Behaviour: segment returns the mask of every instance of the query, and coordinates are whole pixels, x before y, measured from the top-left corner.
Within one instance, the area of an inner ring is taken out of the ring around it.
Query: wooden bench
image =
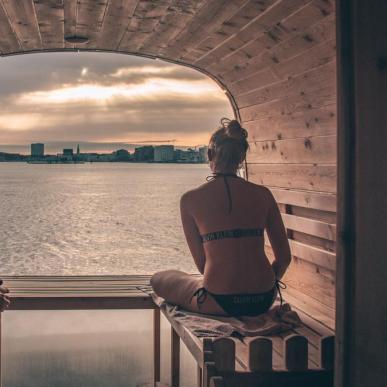
[[[124,309],[142,309],[153,310],[153,371],[152,386],[158,384],[160,380],[160,311],[155,305],[150,295],[142,290],[149,287],[149,275],[125,275],[123,276],[2,276],[5,286],[9,288],[11,301],[10,310],[101,310]],[[8,312],[0,313],[0,387],[1,385],[1,329],[2,315]],[[25,323],[28,324],[28,318]]]
[[[334,332],[301,311],[294,308],[299,314],[304,323],[302,327],[295,329],[284,334],[272,337],[265,337],[245,338],[243,342],[234,338],[197,338],[182,325],[164,313],[171,326],[172,339],[171,344],[171,375],[172,387],[179,387],[180,359],[180,339],[185,344],[197,363],[197,385],[201,387],[251,387],[255,386],[266,387],[290,387],[294,386],[329,387],[333,386],[334,348]]]

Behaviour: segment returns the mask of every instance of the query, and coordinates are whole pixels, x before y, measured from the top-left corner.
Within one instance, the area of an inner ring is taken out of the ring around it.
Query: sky
[[[82,152],[108,152],[121,148],[132,149],[139,144],[155,144],[168,143],[178,146],[194,146],[207,144],[212,131],[218,128],[220,117],[233,117],[231,105],[223,90],[211,79],[195,70],[183,66],[146,58],[119,54],[86,52],[72,53],[45,53],[0,57],[0,152],[29,153],[30,142],[45,142],[47,153],[58,153],[64,147],[80,145]]]

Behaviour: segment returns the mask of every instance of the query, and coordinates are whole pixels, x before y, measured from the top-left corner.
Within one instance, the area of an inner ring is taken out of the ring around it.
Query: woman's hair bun
[[[222,118],[221,120],[221,124],[224,129],[227,136],[240,140],[246,139],[248,136],[246,129],[242,128],[240,124],[237,120],[231,120],[227,118]]]

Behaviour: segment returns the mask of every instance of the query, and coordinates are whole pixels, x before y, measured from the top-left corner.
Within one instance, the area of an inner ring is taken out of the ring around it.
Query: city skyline
[[[173,141],[145,141],[137,143],[126,143],[120,142],[106,143],[86,142],[82,141],[64,142],[56,142],[54,143],[42,141],[38,141],[26,144],[19,144],[4,145],[0,144],[0,153],[9,153],[25,155],[29,155],[31,144],[36,143],[43,143],[45,146],[45,154],[56,154],[61,152],[65,148],[72,148],[76,151],[77,146],[80,145],[81,152],[86,153],[96,153],[107,154],[120,149],[125,149],[132,152],[138,147],[145,146],[174,145],[176,149],[180,149],[197,148],[209,145],[207,144],[183,145],[175,145]]]
[[[0,93],[0,152],[19,151],[33,142],[58,143],[81,142],[100,147],[95,151],[103,151],[108,147],[103,144],[163,142],[167,143],[172,140],[174,145],[191,146],[208,143],[210,134],[219,124],[220,117],[233,115],[231,106],[224,92],[214,81],[193,69],[161,61],[125,55],[102,53],[42,53],[29,56],[28,67],[19,56],[3,58],[1,62],[0,82],[2,86]]]

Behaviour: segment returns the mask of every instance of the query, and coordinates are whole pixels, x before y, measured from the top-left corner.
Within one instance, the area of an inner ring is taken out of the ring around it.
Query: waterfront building
[[[134,160],[139,162],[146,161],[153,161],[154,157],[154,147],[152,146],[143,146],[135,148],[134,156]]]
[[[29,156],[25,156],[20,154],[8,153],[4,152],[0,152],[0,162],[20,161],[24,161]]]
[[[72,147],[67,149],[63,149],[63,151],[62,155],[58,156],[63,160],[72,161],[74,159],[74,155]]]
[[[112,153],[112,160],[114,161],[118,161],[125,162],[130,161],[130,153],[125,149],[121,149]]]
[[[208,146],[202,146],[204,147],[199,147],[199,158],[200,162],[204,163],[208,163]]]
[[[186,149],[188,150],[180,150],[182,149],[175,150],[174,154],[174,158],[176,162],[183,163],[199,163],[200,161],[200,156],[199,152],[191,148]]]
[[[32,143],[31,146],[31,157],[44,157],[44,144],[42,143]]]
[[[174,159],[174,146],[172,145],[159,145],[154,148],[154,161],[157,162],[172,162]]]

